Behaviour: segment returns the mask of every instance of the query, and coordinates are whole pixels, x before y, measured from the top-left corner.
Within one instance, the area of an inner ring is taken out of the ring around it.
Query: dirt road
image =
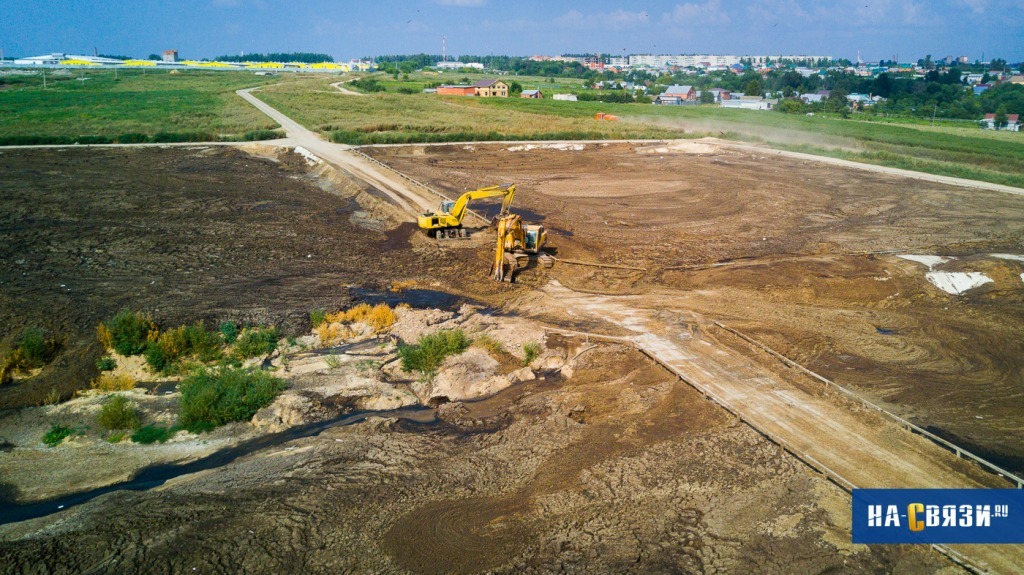
[[[547,298],[525,306],[525,314],[536,306],[543,315],[556,307],[576,319],[589,316],[589,321],[606,322],[629,332],[630,338],[640,349],[659,360],[686,381],[740,415],[755,428],[772,437],[829,475],[840,478],[850,487],[951,488],[1013,488],[1013,484],[960,459],[953,454],[826,389],[798,385],[722,345],[709,333],[709,321],[685,310],[672,310],[671,298],[658,298],[654,308],[650,298],[613,297],[575,292],[554,281],[542,290]],[[1001,573],[1013,573],[1024,564],[1024,546],[993,546],[960,546],[956,549],[974,563]]]
[[[321,159],[348,174],[358,181],[363,181],[408,213],[411,222],[418,214],[435,209],[438,202],[436,198],[422,190],[409,185],[397,175],[377,166],[358,155],[348,152],[350,146],[326,142],[321,137],[260,100],[251,93],[253,89],[236,90],[236,93],[282,126],[285,130],[290,144],[303,147]]]

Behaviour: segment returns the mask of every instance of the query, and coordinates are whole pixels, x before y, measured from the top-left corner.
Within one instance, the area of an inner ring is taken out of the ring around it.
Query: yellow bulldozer
[[[448,238],[469,238],[469,232],[462,227],[470,201],[490,197],[503,197],[501,209],[497,217],[500,218],[508,214],[509,210],[516,188],[514,184],[503,184],[482,188],[464,193],[456,201],[443,201],[437,211],[424,213],[418,217],[418,226],[427,232],[429,236],[441,239]]]
[[[496,249],[491,271],[491,276],[493,280],[513,282],[517,271],[527,265],[531,256],[537,256],[546,243],[548,234],[542,225],[534,225],[524,224],[519,215],[509,213],[497,219],[497,240]]]

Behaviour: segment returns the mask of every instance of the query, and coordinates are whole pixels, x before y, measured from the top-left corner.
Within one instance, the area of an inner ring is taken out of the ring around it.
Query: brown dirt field
[[[390,213],[351,184],[309,174],[299,156],[259,157],[229,147],[200,147],[185,149],[111,149],[5,150],[0,153],[0,193],[4,198],[0,214],[0,356],[4,355],[25,326],[38,326],[56,334],[62,348],[54,363],[37,376],[0,387],[0,410],[39,403],[55,388],[64,398],[89,384],[102,351],[95,342],[95,327],[123,308],[149,312],[163,327],[201,320],[214,327],[224,320],[277,325],[289,333],[305,333],[311,308],[339,309],[351,301],[350,286],[382,289],[392,281],[419,279],[424,286],[453,273],[453,258],[424,243],[426,252],[414,249],[408,226],[396,229]]]
[[[581,151],[546,148],[512,151],[508,145],[381,147],[363,151],[449,194],[496,182],[517,182],[515,206],[529,220],[545,223],[558,257],[647,267],[647,273],[558,264],[549,274],[570,288],[603,293],[651,294],[652,301],[670,297],[674,307],[694,310],[754,336],[785,355],[1014,470],[1024,472],[1024,288],[1021,262],[991,258],[990,253],[1024,254],[1024,196],[954,187],[794,159],[772,157],[695,142],[676,145],[591,144]],[[961,296],[948,295],[926,281],[924,265],[873,252],[892,252],[959,256],[936,270],[985,272],[995,281]]]
[[[149,491],[111,493],[45,517],[0,526],[0,573],[89,572],[405,573],[844,572],[954,573],[960,571],[924,546],[851,546],[848,495],[635,351],[606,344],[581,354],[569,380],[550,374],[477,403],[445,405],[435,425],[378,418],[261,449],[222,467],[178,478]],[[576,288],[671,297],[713,315],[721,301],[720,286],[686,287],[704,276],[666,269],[658,254],[685,254],[674,238],[682,232],[667,211],[691,215],[685,226],[703,227],[700,204],[681,208],[659,195],[660,208],[631,211],[629,195],[570,196],[571,184],[544,200],[536,192],[553,162],[575,179],[584,160],[560,151],[518,152],[495,178],[484,163],[468,168],[459,148],[387,149],[406,170],[452,192],[506,179],[521,183],[516,205],[546,216],[559,256],[649,264],[651,272],[600,272],[559,263],[552,270],[528,269],[518,285],[498,285],[486,279],[489,251],[484,237],[444,251],[394,221],[392,212],[352,183],[309,171],[290,154],[270,159],[231,149],[0,151],[5,198],[0,231],[0,316],[12,326],[4,345],[25,325],[37,324],[63,335],[61,356],[41,374],[0,391],[1,406],[25,405],[63,380],[68,390],[87,384],[100,350],[92,348],[95,324],[123,307],[150,310],[160,322],[236,319],[306,331],[308,309],[341,307],[370,289],[413,278],[423,287],[452,291],[498,307],[553,277]],[[798,299],[781,288],[763,290],[754,274],[725,295],[740,298],[726,318],[766,339],[777,334],[783,340],[807,325],[772,332],[753,310],[774,293],[794,308]],[[614,164],[635,162],[640,173],[672,181],[647,165],[660,156],[638,154],[629,146],[608,146],[595,156],[596,181],[602,170],[642,184],[644,179]],[[735,258],[757,243],[761,222],[747,222],[749,239],[701,242],[697,230],[686,236],[691,247],[706,245],[706,256],[678,262],[710,263],[719,249]],[[743,193],[715,206],[721,227],[744,225],[728,203],[745,201]],[[572,338],[551,338],[549,346],[572,358],[584,345]],[[532,181],[516,178],[515,164],[534,155]],[[913,266],[892,282],[913,286]],[[609,229],[638,244],[607,242]],[[842,269],[825,278],[844,286]],[[827,318],[835,311],[804,304]],[[808,266],[797,252],[795,274]],[[663,218],[646,230],[645,216]],[[840,250],[822,257],[843,262]]]

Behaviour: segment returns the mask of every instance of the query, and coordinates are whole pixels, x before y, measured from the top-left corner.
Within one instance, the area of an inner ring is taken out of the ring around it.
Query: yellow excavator
[[[503,196],[502,206],[498,218],[507,216],[516,189],[514,184],[504,184],[491,186],[464,193],[456,201],[443,201],[437,211],[425,213],[418,217],[418,225],[432,237],[443,238],[469,238],[469,233],[462,226],[463,219],[466,215],[469,202],[478,199]]]
[[[495,256],[491,271],[491,276],[493,280],[513,282],[517,270],[526,266],[531,255],[537,256],[546,243],[547,237],[546,231],[542,225],[524,225],[519,215],[509,213],[497,219],[497,242]]]

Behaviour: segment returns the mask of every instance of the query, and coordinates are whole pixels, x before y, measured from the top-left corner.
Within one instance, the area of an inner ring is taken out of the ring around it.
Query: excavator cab
[[[524,226],[525,233],[524,244],[524,250],[528,253],[537,253],[541,242],[541,235],[544,231],[542,226]]]
[[[439,212],[446,214],[451,214],[454,207],[455,203],[454,201],[445,201],[440,204]]]

